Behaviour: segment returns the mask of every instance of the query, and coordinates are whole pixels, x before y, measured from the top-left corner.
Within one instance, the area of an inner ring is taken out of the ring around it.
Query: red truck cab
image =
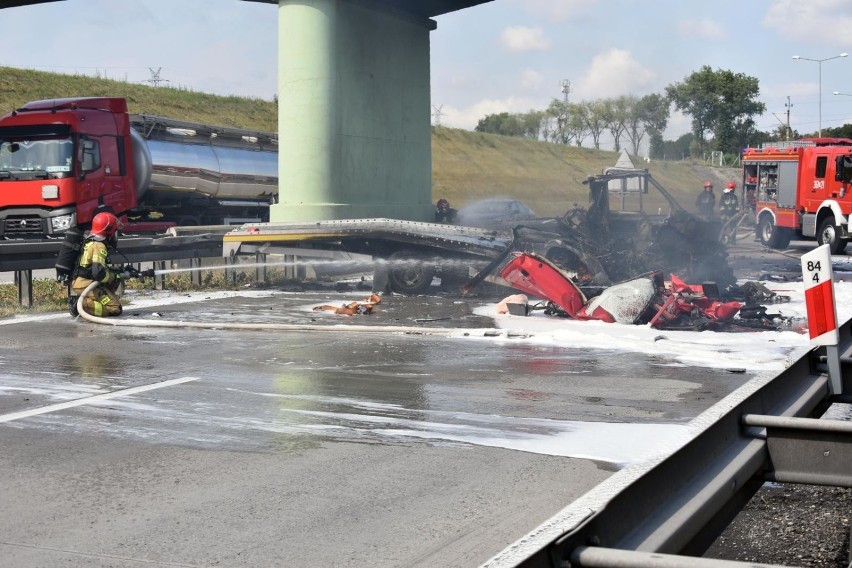
[[[138,201],[132,152],[129,117],[126,102],[123,98],[94,97],[47,100],[32,102],[0,118],[0,238],[24,238],[36,236],[58,236],[72,227],[88,224],[98,206],[107,206],[120,215],[136,206]]]

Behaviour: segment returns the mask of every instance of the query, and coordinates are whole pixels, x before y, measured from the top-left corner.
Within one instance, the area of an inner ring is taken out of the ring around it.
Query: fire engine
[[[815,138],[789,142],[776,142],[759,149],[751,147],[743,152],[743,202],[754,209],[758,240],[769,248],[785,248],[793,238],[815,238],[820,245],[829,244],[832,255],[843,252],[850,238],[849,217],[852,212],[852,196],[849,191],[852,180],[852,139],[840,138]]]

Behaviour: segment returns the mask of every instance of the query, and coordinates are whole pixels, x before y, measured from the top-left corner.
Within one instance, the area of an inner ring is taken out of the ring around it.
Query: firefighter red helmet
[[[713,186],[712,182],[708,181],[705,181],[704,186],[704,188],[708,188],[712,189],[713,187]]]
[[[94,216],[92,222],[91,235],[103,239],[107,239],[112,238],[121,227],[122,225],[118,219],[114,214],[107,212],[101,212]]]
[[[735,190],[736,188],[736,182],[732,181],[731,181],[727,183],[726,188],[726,189]]]
[[[437,208],[442,211],[449,210],[450,206],[450,205],[447,199],[443,198],[442,198],[438,200],[437,204]]]

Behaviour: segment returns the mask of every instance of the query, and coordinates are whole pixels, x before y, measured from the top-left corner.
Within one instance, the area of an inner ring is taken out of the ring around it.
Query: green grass
[[[503,196],[522,200],[540,215],[550,216],[562,214],[574,204],[585,206],[588,200],[588,188],[582,182],[589,175],[601,174],[604,168],[616,165],[621,153],[553,144],[531,140],[438,127],[432,128],[433,199],[445,197],[457,208],[485,198]],[[693,210],[695,197],[701,190],[706,179],[712,180],[720,192],[727,181],[740,179],[739,170],[715,168],[696,162],[674,162],[654,161],[646,163],[634,157],[634,166],[648,169],[652,175],[685,208]],[[654,212],[661,207],[665,210],[665,199],[652,187],[642,204],[644,210]],[[616,201],[610,205],[618,210],[620,203]],[[638,198],[632,205],[638,209]]]
[[[164,288],[172,292],[182,292],[202,290],[234,290],[243,289],[248,286],[278,286],[286,282],[281,272],[274,269],[267,270],[266,284],[261,285],[257,283],[254,270],[236,271],[233,280],[227,279],[223,270],[202,270],[200,287],[193,283],[189,274],[185,273],[164,275]],[[68,307],[66,286],[52,279],[33,279],[33,308],[24,308],[19,305],[16,286],[12,284],[0,284],[0,318],[23,314],[60,311],[65,311]],[[125,283],[127,290],[154,290],[154,284],[152,279],[139,280],[133,279]]]
[[[55,98],[102,96],[122,97],[127,99],[129,111],[134,114],[150,114],[213,125],[272,132],[277,131],[277,102],[260,99],[212,95],[179,88],[151,86],[87,76],[58,74],[4,67],[0,67],[0,110],[4,113],[11,111],[30,101]]]

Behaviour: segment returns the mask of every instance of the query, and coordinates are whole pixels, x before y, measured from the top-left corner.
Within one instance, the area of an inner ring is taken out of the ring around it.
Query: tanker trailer
[[[191,123],[145,115],[129,115],[124,98],[95,97],[34,101],[0,118],[0,238],[32,238],[60,236],[71,228],[86,228],[98,208],[108,207],[124,220],[128,231],[154,231],[178,224],[234,224],[249,221],[268,221],[269,206],[277,199],[277,135]]]
[[[137,172],[137,186],[141,188],[138,206],[129,214],[130,220],[143,221],[165,220],[180,225],[226,225],[250,222],[269,222],[269,205],[276,201],[278,188],[277,134],[209,126],[147,115],[131,115],[131,136]]]

